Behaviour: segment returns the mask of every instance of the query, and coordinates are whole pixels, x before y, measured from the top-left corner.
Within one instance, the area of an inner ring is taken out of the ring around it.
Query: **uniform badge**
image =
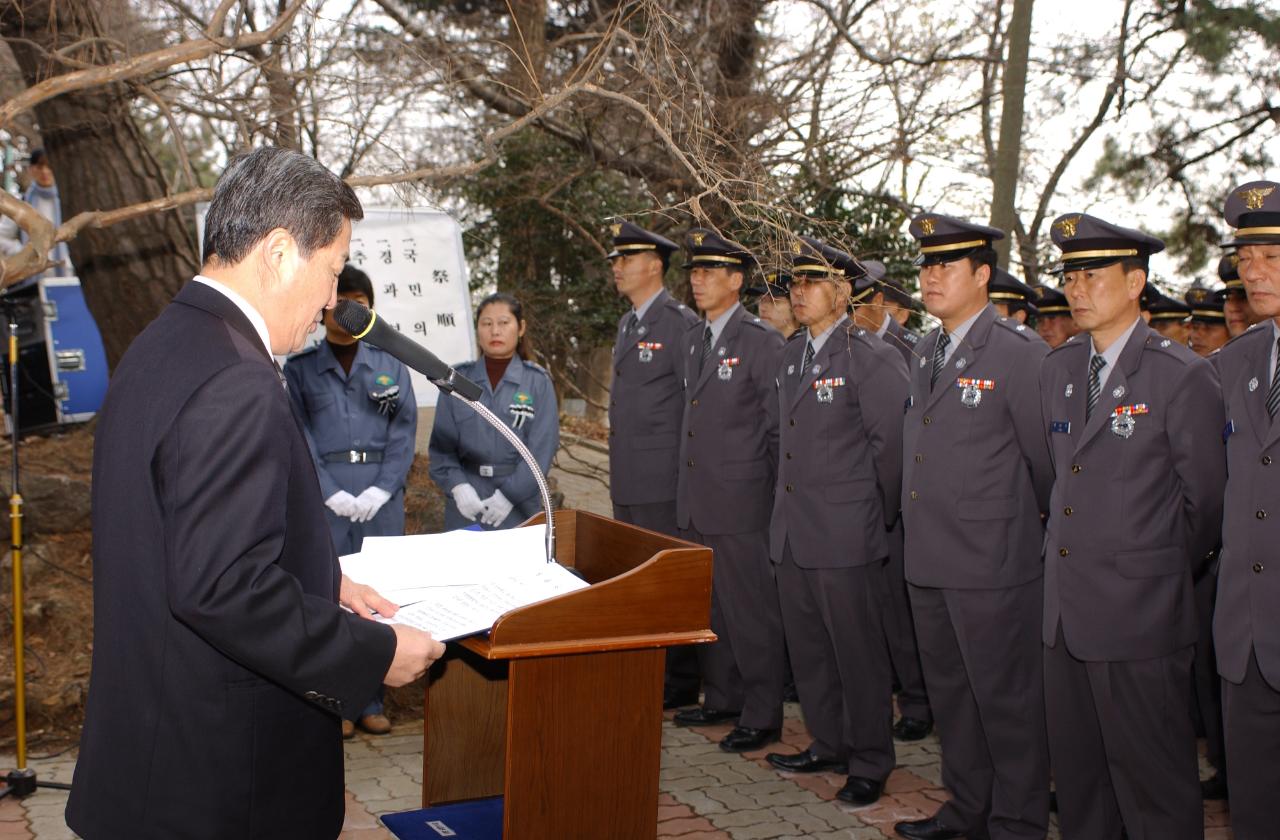
[[[643,363],[648,363],[652,361],[654,357],[654,351],[663,349],[663,344],[659,342],[640,342],[637,344],[638,350],[638,360]]]
[[[829,377],[812,382],[812,386],[816,392],[817,401],[821,404],[831,404],[834,400],[834,389],[844,385],[845,381],[844,377]]]
[[[1160,344],[1160,347],[1165,348],[1169,347],[1172,343],[1170,339],[1163,339]]]
[[[1070,434],[1070,421],[1052,421],[1050,425],[1050,432],[1053,433]]]
[[[535,415],[532,397],[528,394],[523,392],[517,392],[512,403],[508,409],[513,419],[511,424],[513,429],[520,429],[527,420],[531,420]]]
[[[1249,380],[1248,385],[1248,390],[1253,393],[1258,388],[1259,382],[1258,378],[1254,377]]]
[[[1227,443],[1229,438],[1235,431],[1234,421],[1229,419],[1222,432],[1223,444]]]
[[[923,356],[919,360],[919,367],[924,368],[926,365],[926,360]]]
[[[810,371],[815,375],[819,373],[821,369],[820,366],[815,364]]]
[[[377,406],[378,414],[388,415],[394,412],[398,401],[400,389],[393,376],[386,373],[375,374],[374,383],[377,387],[370,391],[368,396]]]
[[[1112,393],[1113,398],[1119,399],[1123,397],[1126,391],[1124,386],[1117,386]]]
[[[961,389],[961,403],[968,408],[977,408],[982,400],[982,391],[994,390],[995,380],[967,378],[957,378],[956,387]]]
[[[1136,428],[1135,416],[1150,413],[1146,404],[1135,404],[1126,406],[1119,406],[1114,410],[1110,424],[1112,433],[1123,439],[1127,439],[1132,436]]]
[[[640,325],[637,330],[637,334],[641,336],[646,335],[648,330],[646,325]]]
[[[967,363],[966,359],[962,357],[957,360],[955,364],[957,370],[962,370],[966,367]]]
[[[1074,391],[1073,384],[1068,383],[1065,388],[1064,393],[1064,397],[1069,398],[1072,396]]]
[[[787,373],[790,377],[790,375],[794,375],[795,371],[795,366],[793,365],[789,365],[787,369]]]
[[[731,357],[722,359],[717,368],[717,376],[722,381],[730,381],[732,377],[734,367],[740,364],[740,357]]]
[[[726,348],[720,347],[717,351],[717,355],[721,357],[725,356],[726,352]]]

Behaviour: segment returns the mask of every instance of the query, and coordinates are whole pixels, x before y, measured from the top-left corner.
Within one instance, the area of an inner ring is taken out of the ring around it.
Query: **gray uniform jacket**
[[[649,307],[637,328],[628,336],[623,334],[630,312],[621,319],[613,357],[614,372],[609,407],[610,434],[609,445],[611,498],[615,505],[633,505],[669,502],[676,498],[679,435],[683,412],[683,359],[679,353],[685,331],[698,321],[697,316],[663,289]]]
[[[1271,687],[1280,686],[1280,554],[1280,422],[1273,422],[1265,407],[1270,385],[1270,359],[1275,347],[1274,332],[1268,320],[1227,344],[1216,357],[1228,421],[1224,431],[1228,468],[1217,599],[1213,629],[1219,674],[1235,684],[1243,681],[1251,649],[1255,652],[1260,673]]]
[[[920,352],[918,346],[922,338],[915,333],[906,329],[891,317],[885,333],[881,336],[882,340],[899,351],[907,365],[910,373],[914,364],[918,364],[917,358]]]
[[[740,307],[730,317],[704,365],[701,360],[704,323],[699,321],[685,333],[680,346],[686,384],[686,405],[681,429],[676,521],[681,529],[692,528],[703,534],[736,534],[765,530],[772,507],[778,441],[776,375],[783,339],[777,331]]]
[[[902,512],[906,539],[906,578],[915,585],[942,588],[1008,588],[1042,576],[1043,512],[1047,509],[1053,476],[1040,408],[1039,370],[1049,348],[1033,330],[1001,316],[988,304],[958,345],[930,391],[931,361],[940,328],[926,335],[919,345],[928,350],[911,368],[911,391],[904,424]]]
[[[1048,430],[1055,475],[1045,542],[1045,601],[1043,641],[1053,645],[1059,620],[1069,652],[1085,661],[1127,661],[1165,656],[1194,643],[1199,632],[1191,578],[1219,542],[1226,466],[1221,441],[1224,417],[1217,374],[1210,363],[1139,322],[1105,383],[1089,423],[1085,421],[1090,343],[1088,334],[1077,335],[1049,353],[1041,372],[1042,409]],[[1116,415],[1117,407],[1134,413]]]
[[[470,483],[483,500],[499,489],[514,508],[499,528],[514,527],[542,509],[536,481],[523,459],[504,437],[467,405],[452,397],[440,396],[429,443],[429,475],[446,497],[446,529],[471,526],[457,510],[450,491],[458,485]],[[541,366],[514,356],[495,389],[491,387],[483,358],[456,366],[459,373],[483,387],[479,401],[515,430],[531,451],[544,474],[548,471],[559,445],[558,407],[551,378]]]
[[[903,358],[880,338],[844,320],[827,339],[807,369],[800,369],[808,338],[804,331],[785,345],[778,375],[780,458],[770,530],[770,552],[773,562],[782,563],[784,546],[789,540],[795,564],[801,568],[833,568],[857,566],[882,561],[888,556],[887,529],[896,521],[901,487],[902,408],[907,395],[908,379]]]

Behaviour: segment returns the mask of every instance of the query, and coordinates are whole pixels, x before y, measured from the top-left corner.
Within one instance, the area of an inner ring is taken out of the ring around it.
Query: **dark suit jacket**
[[[1050,352],[1042,366],[1041,393],[1055,473],[1045,544],[1045,586],[1044,643],[1053,645],[1059,620],[1070,654],[1087,661],[1125,661],[1165,656],[1194,643],[1199,633],[1191,577],[1217,545],[1222,513],[1225,463],[1221,440],[1224,418],[1217,374],[1210,363],[1139,322],[1105,383],[1091,420],[1085,421],[1090,340],[1083,332]],[[1116,407],[1144,404],[1148,413],[1135,415],[1131,437],[1122,437],[1111,430]]]
[[[614,375],[610,390],[609,422],[610,491],[613,503],[620,505],[650,504],[673,501],[676,497],[679,434],[683,410],[683,360],[679,355],[684,332],[699,319],[690,309],[672,298],[664,288],[650,305],[636,330],[628,337],[623,337],[623,325],[630,316],[629,311],[619,323],[619,338],[613,353]],[[643,354],[641,344],[656,345]]]
[[[340,576],[311,455],[274,365],[246,317],[219,292],[192,281],[133,343],[115,371],[99,417],[93,472],[94,652],[86,718],[67,814],[68,824],[84,838],[333,838],[340,832],[345,808],[339,712],[358,713],[378,687],[395,651],[391,628],[353,616],[336,606]]]
[[[795,564],[802,568],[839,568],[878,562],[888,557],[887,528],[896,522],[901,488],[902,411],[909,383],[901,355],[876,336],[845,320],[830,335],[807,369],[799,370],[805,349],[807,332],[802,332],[785,346],[779,372],[780,460],[770,528],[772,561],[782,562],[784,546],[789,540]],[[820,402],[815,384],[827,379],[844,380],[833,386],[831,402]]]
[[[1255,653],[1259,670],[1269,685],[1280,690],[1280,546],[1280,422],[1274,422],[1265,409],[1270,385],[1270,360],[1276,343],[1270,321],[1265,321],[1227,344],[1217,355],[1227,418],[1231,425],[1225,430],[1228,470],[1217,598],[1213,627],[1219,674],[1234,683],[1243,682],[1251,649]]]
[[[931,391],[931,360],[940,330],[932,330],[920,344],[929,351],[912,368],[911,398],[904,422],[902,515],[904,520],[906,577],[911,583],[926,587],[991,589],[1017,586],[1042,576],[1043,512],[1047,509],[1053,474],[1040,410],[1039,367],[1049,348],[1033,330],[1001,317],[989,303],[954,351]],[[979,401],[972,409],[964,404],[961,379],[987,380],[994,387],[978,391]]]
[[[705,365],[700,362],[705,322],[696,322],[684,335],[680,348],[685,368],[686,400],[681,432],[676,520],[682,529],[692,528],[703,534],[738,534],[767,530],[772,505],[778,440],[776,378],[779,357],[784,341],[778,332],[739,306],[725,325]],[[722,368],[728,372],[728,379],[720,373]]]

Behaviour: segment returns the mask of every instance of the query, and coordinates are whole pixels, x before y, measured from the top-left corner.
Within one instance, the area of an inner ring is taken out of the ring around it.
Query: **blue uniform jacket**
[[[284,368],[291,398],[302,420],[314,459],[324,499],[343,489],[354,496],[375,485],[392,495],[371,521],[359,524],[326,510],[335,547],[340,555],[358,551],[365,536],[392,536],[404,533],[404,486],[413,459],[417,420],[417,406],[407,368],[389,353],[365,343],[360,343],[349,374],[345,373],[325,341],[291,356]],[[381,463],[331,463],[324,460],[324,454],[350,450],[382,453]],[[388,390],[398,387],[398,393],[390,397]],[[380,402],[388,402],[387,408],[380,412]]]
[[[542,508],[534,477],[512,445],[473,410],[452,397],[440,397],[429,445],[430,476],[446,496],[446,530],[467,527],[474,524],[459,513],[450,492],[458,485],[470,483],[483,500],[499,489],[513,505],[512,512],[499,528],[514,527]],[[457,366],[458,372],[482,386],[481,402],[515,430],[530,449],[545,475],[559,446],[558,408],[551,379],[542,367],[516,356],[512,359],[495,391],[490,385],[483,358]],[[492,467],[492,475],[481,475],[481,467]]]

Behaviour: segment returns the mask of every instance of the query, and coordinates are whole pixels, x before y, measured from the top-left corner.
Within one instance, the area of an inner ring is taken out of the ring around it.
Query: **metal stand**
[[[546,556],[548,564],[556,562],[556,552],[553,510],[549,488],[540,468],[531,452],[515,432],[483,404],[469,400],[461,395],[446,382],[433,380],[439,389],[467,405],[481,416],[503,436],[516,449],[530,469],[537,484],[540,493],[546,520]]]
[[[17,766],[5,776],[5,788],[0,788],[0,799],[10,795],[25,797],[35,792],[39,788],[70,790],[70,784],[38,781],[35,771],[27,767],[24,640],[23,615],[24,609],[22,551],[23,547],[22,510],[23,501],[19,491],[19,429],[17,313],[13,301],[0,295],[0,303],[8,320],[8,353],[10,396],[10,418],[12,454],[11,494],[9,500],[12,538],[11,542],[14,640],[16,758]]]

